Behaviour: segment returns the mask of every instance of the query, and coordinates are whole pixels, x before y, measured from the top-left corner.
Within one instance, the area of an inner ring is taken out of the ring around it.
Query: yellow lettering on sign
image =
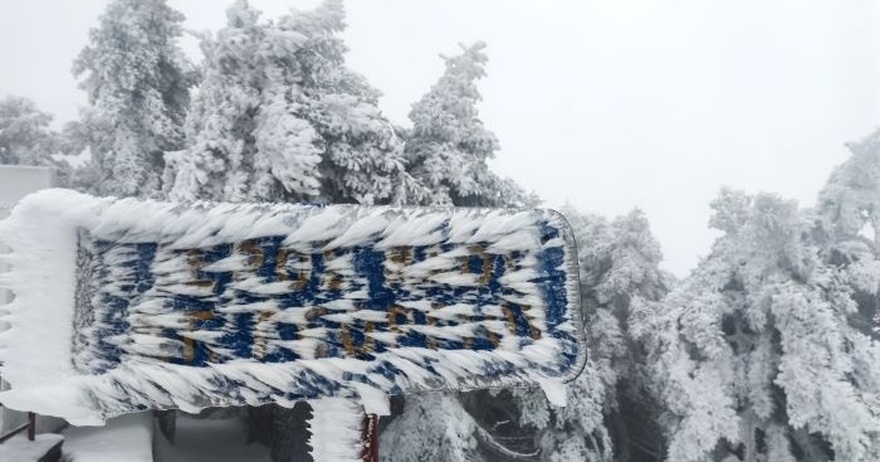
[[[468,254],[459,258],[459,269],[462,274],[466,274],[471,273],[470,262],[471,257],[476,256],[481,259],[480,273],[477,279],[477,284],[484,286],[488,284],[491,279],[494,268],[495,255],[488,253],[485,247],[479,244],[475,244],[468,247]]]
[[[413,261],[413,252],[411,247],[407,246],[401,246],[389,249],[386,253],[386,257],[391,261],[395,263],[402,265],[410,265]]]
[[[427,336],[427,347],[432,350],[437,350],[438,348],[437,340],[431,336]],[[435,326],[437,323],[437,319],[431,316],[425,315],[427,326]],[[440,309],[444,306],[438,302],[432,302],[431,308],[435,310]]]
[[[279,248],[276,255],[275,270],[275,277],[277,281],[288,281],[288,275],[286,269],[289,254],[289,250],[285,248]]]
[[[339,275],[335,269],[327,268],[322,276],[322,288],[333,291],[337,291],[341,289],[343,284],[343,279],[341,275]],[[324,252],[324,261],[329,262],[335,258],[335,253],[329,250]]]
[[[523,316],[528,320],[528,324],[530,336],[532,339],[537,340],[541,338],[542,334],[541,330],[536,327],[531,321],[531,320],[527,314],[532,308],[530,305],[521,305],[521,311],[523,312]]]
[[[492,275],[494,259],[494,255],[488,253],[483,245],[473,245],[468,248],[470,255],[475,255],[480,257],[482,261],[481,270],[481,274],[478,280],[478,284],[485,285],[490,281]]]
[[[505,264],[506,270],[509,272],[514,270],[518,267],[514,259],[508,254],[504,254],[503,257]]]
[[[514,313],[507,302],[503,302],[501,306],[502,313],[504,314],[508,329],[512,334],[517,335],[517,326]],[[530,337],[535,340],[540,339],[542,335],[540,329],[534,326],[531,319],[525,313],[532,307],[528,306],[524,306],[520,309],[523,311],[523,318],[526,320]]]
[[[264,250],[252,240],[246,240],[238,244],[238,251],[249,257],[245,264],[249,267],[254,268],[258,268],[262,266],[264,262]]]
[[[242,281],[247,279],[253,275],[262,265],[264,261],[264,256],[263,249],[256,244],[253,240],[246,240],[236,244],[235,249],[235,253],[246,257],[243,267],[243,269],[233,272],[233,280],[238,281]]]
[[[307,322],[311,322],[318,318],[325,315],[329,313],[329,310],[325,307],[318,306],[310,308],[306,313],[305,316]]]
[[[368,334],[374,331],[374,323],[368,320],[365,324],[363,333],[364,339],[363,343],[359,346],[355,346],[351,335],[350,328],[347,324],[342,324],[340,331],[340,336],[343,348],[349,357],[357,357],[361,355],[366,355],[372,353],[374,349],[374,339]]]
[[[200,251],[197,249],[192,249],[187,252],[187,264],[190,270],[191,280],[185,283],[186,285],[203,288],[211,288],[213,291],[214,281],[211,280],[199,279],[198,275],[198,271],[204,266],[200,257]]]
[[[311,275],[312,267],[311,256],[307,254],[299,254],[298,259],[297,278],[292,284],[291,287],[296,290],[301,290],[307,286]]]
[[[196,321],[200,321],[209,320],[214,318],[214,312],[207,310],[200,310],[187,313],[188,323],[190,331],[194,330]],[[184,346],[182,357],[183,362],[186,364],[192,363],[194,356],[194,350],[197,342],[194,339],[182,334]]]
[[[410,280],[412,277],[404,275],[403,270],[405,267],[413,263],[413,252],[411,247],[403,246],[398,247],[393,247],[385,251],[385,261],[383,267],[384,278],[387,285],[394,285],[399,284],[405,286],[419,283],[417,280]]]
[[[253,336],[252,356],[256,359],[262,359],[268,351],[268,345],[267,334],[273,332],[271,328],[271,324],[268,322],[274,313],[270,311],[262,311],[255,315],[256,319],[254,323]]]
[[[402,306],[394,304],[388,310],[387,318],[388,320],[389,331],[394,332],[402,332],[397,323],[397,316],[402,314],[405,318],[405,325],[414,324],[414,320],[410,311],[410,310]]]

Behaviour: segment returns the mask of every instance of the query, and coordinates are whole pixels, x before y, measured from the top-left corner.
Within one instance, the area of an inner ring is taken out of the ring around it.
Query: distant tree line
[[[564,209],[577,235],[589,354],[585,372],[569,386],[567,408],[552,407],[538,389],[519,389],[420,395],[394,399],[394,413],[381,427],[383,461],[654,461],[691,462],[880,461],[880,131],[851,146],[852,156],[832,173],[812,209],[774,195],[723,189],[713,204],[711,226],[721,232],[709,255],[682,281],[659,269],[662,254],[645,216],[638,211],[612,219]],[[203,61],[191,63],[178,46],[185,18],[162,0],[112,0],[73,67],[89,100],[79,119],[54,132],[50,116],[26,99],[9,95],[0,102],[0,163],[54,166],[63,185],[94,194],[189,201],[194,200],[510,207],[537,205],[540,199],[491,171],[487,162],[500,150],[498,140],[479,118],[477,81],[486,75],[485,44],[464,45],[458,55],[443,58],[446,71],[412,108],[407,128],[393,123],[378,108],[379,91],[345,64],[345,15],[341,0],[328,0],[312,11],[295,11],[269,21],[243,0],[228,8],[225,28],[200,36]],[[287,409],[271,405],[244,411],[253,439],[271,447],[274,461],[306,460],[308,405]],[[86,163],[72,166],[64,159],[87,152]]]

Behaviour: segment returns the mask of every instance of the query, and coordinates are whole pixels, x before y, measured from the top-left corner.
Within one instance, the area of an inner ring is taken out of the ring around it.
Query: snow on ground
[[[258,443],[246,444],[246,432],[241,421],[236,419],[214,420],[206,419],[198,420],[179,415],[176,424],[175,443],[173,447],[161,433],[156,433],[155,452],[155,462],[270,462],[268,449]]]
[[[153,436],[153,420],[151,412],[144,412],[120,417],[108,420],[106,426],[100,427],[71,427],[64,431],[65,442],[62,449],[65,457],[72,462],[153,462],[152,446]]]
[[[28,441],[26,433],[21,433],[0,445],[0,461],[7,462],[35,462],[48,453],[48,451],[60,441],[64,439],[61,435],[55,434],[44,434],[36,435],[35,441]]]

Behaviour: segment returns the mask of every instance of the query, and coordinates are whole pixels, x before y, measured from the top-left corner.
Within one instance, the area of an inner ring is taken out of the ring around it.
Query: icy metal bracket
[[[105,418],[136,410],[180,408],[191,412],[209,406],[277,404],[292,406],[298,400],[332,396],[354,398],[432,390],[455,390],[560,383],[573,379],[583,367],[586,355],[578,289],[576,247],[565,219],[554,211],[334,206],[319,207],[278,204],[182,204],[95,198],[64,190],[49,190],[27,197],[0,226],[0,238],[14,250],[8,259],[14,269],[2,279],[17,295],[4,319],[13,327],[0,338],[3,372],[14,388],[0,395],[4,405],[63,417],[75,423],[100,423]],[[43,339],[23,349],[18,342],[25,337]]]

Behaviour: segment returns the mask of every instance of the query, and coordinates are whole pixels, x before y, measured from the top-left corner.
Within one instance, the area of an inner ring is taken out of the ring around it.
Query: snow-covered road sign
[[[14,388],[0,395],[0,402],[12,407],[63,417],[78,423],[100,422],[106,417],[149,408],[178,408],[191,411],[210,406],[281,404],[327,396],[359,397],[368,401],[388,394],[540,384],[550,391],[578,374],[584,359],[575,247],[564,218],[556,212],[539,210],[435,209],[339,206],[319,207],[278,204],[178,204],[95,198],[64,190],[49,190],[27,197],[0,227],[0,239],[10,244],[12,271],[2,277],[17,295],[5,319],[13,326],[2,338],[3,372]]]

